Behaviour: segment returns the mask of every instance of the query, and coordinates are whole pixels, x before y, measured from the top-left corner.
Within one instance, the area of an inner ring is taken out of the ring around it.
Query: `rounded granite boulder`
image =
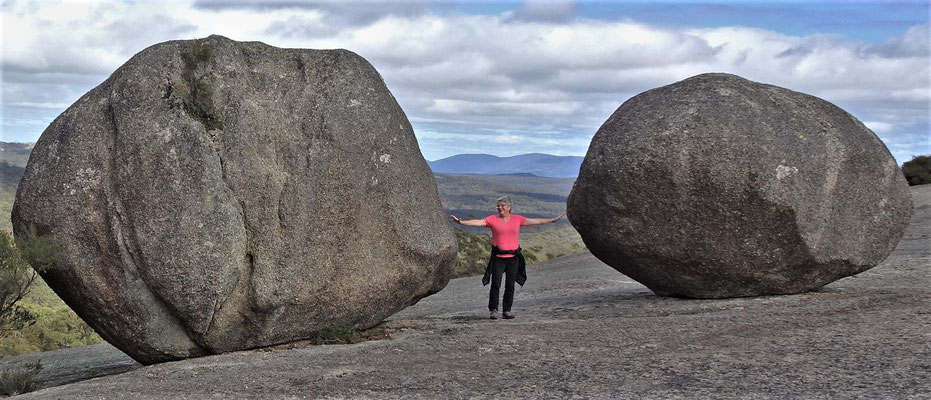
[[[726,74],[704,74],[639,94],[622,104],[595,134],[567,202],[568,217],[592,253],[604,262],[661,295],[712,298],[800,293],[876,266],[894,249],[912,215],[908,185],[890,153],[879,139],[859,121],[833,104],[812,96]]]
[[[105,339],[143,364],[264,346],[307,338],[326,328],[366,328],[446,286],[455,265],[456,241],[443,212],[433,176],[418,147],[410,123],[374,68],[360,56],[345,50],[282,49],[255,42],[236,42],[217,35],[203,39],[165,42],[143,50],[69,108],[45,130],[34,149],[18,191],[12,215],[15,231],[21,234],[34,226],[41,235],[50,235],[63,250],[57,267],[42,274],[51,287]]]

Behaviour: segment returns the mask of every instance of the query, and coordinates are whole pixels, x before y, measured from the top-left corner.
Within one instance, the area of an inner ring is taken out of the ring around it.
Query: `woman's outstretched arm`
[[[486,222],[482,219],[476,219],[464,220],[457,217],[453,215],[450,215],[450,219],[454,222],[464,225],[471,226],[482,227],[486,227]]]
[[[553,218],[527,218],[524,224],[525,226],[530,225],[537,225],[544,224],[553,223],[557,221],[567,214],[564,212]]]

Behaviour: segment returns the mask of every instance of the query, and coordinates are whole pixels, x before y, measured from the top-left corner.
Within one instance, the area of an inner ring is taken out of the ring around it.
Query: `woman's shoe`
[[[506,319],[513,319],[516,317],[510,312],[504,312],[503,314],[503,318]]]
[[[498,319],[498,313],[496,310],[492,310],[491,312],[490,310],[490,319]]]

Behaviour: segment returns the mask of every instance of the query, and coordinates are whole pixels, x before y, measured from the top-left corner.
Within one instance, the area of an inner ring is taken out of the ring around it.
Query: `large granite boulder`
[[[104,338],[140,362],[150,363],[263,346],[306,338],[323,329],[338,327],[366,328],[446,286],[455,264],[456,241],[443,213],[433,177],[423,157],[408,120],[374,68],[360,56],[345,50],[282,49],[255,42],[237,42],[215,35],[203,40],[162,42],[139,53],[59,116],[43,133],[33,151],[13,208],[14,229],[21,234],[34,225],[40,234],[51,235],[63,249],[58,267],[42,275],[53,289]]]
[[[709,298],[799,293],[874,267],[891,252],[902,235],[911,214],[910,196],[906,181],[883,143],[858,120],[834,105],[812,96],[726,74],[704,74],[640,94],[623,103],[595,134],[568,200],[568,217],[595,257],[661,295]]]

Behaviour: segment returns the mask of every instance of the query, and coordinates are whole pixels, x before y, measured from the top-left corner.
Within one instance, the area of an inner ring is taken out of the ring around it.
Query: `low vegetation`
[[[457,266],[454,272],[453,278],[475,275],[483,273],[488,262],[489,250],[491,247],[491,237],[486,234],[478,234],[470,233],[464,229],[455,229],[455,234],[459,248],[457,256]]]
[[[0,336],[12,331],[17,331],[34,323],[36,315],[19,304],[36,280],[39,272],[47,270],[53,266],[59,250],[48,238],[36,236],[34,227],[30,232],[15,241],[10,233],[0,231]]]
[[[214,89],[216,85],[215,80],[210,72],[210,61],[213,56],[212,49],[207,41],[200,40],[194,42],[189,49],[182,51],[181,55],[184,65],[181,75],[184,84],[174,87],[183,99],[184,109],[188,115],[204,124],[206,131],[223,129],[223,124],[219,117],[213,101]]]
[[[20,303],[23,308],[35,316],[34,322],[21,329],[7,332],[0,337],[0,356],[9,356],[76,347],[93,344],[103,343],[103,339],[68,307],[41,279],[37,279],[33,287],[27,295]]]
[[[902,171],[910,186],[911,185],[919,185],[931,183],[931,155],[919,155],[904,163],[902,167]]]
[[[390,331],[384,327],[377,327],[365,330],[359,330],[349,327],[333,327],[317,332],[310,340],[310,344],[315,345],[346,344],[350,344],[359,343],[367,341],[380,340],[390,338]]]
[[[258,350],[260,351],[270,351],[306,348],[310,346],[341,344],[354,344],[368,341],[383,340],[391,337],[391,330],[383,326],[379,326],[364,330],[360,330],[349,327],[334,327],[322,330],[316,333],[308,340],[295,341],[279,345],[265,347]]]
[[[15,197],[16,189],[18,183],[22,177],[24,172],[24,167],[8,163],[6,159],[0,162],[0,212],[5,217],[0,219],[0,231],[8,232],[12,232],[12,225],[9,217]]]
[[[32,327],[40,316],[31,308],[34,304],[21,304],[26,295],[32,288],[37,279],[37,271],[42,271],[52,267],[59,253],[58,248],[46,237],[38,237],[34,228],[15,241],[9,232],[0,231],[0,354],[19,354],[33,349],[17,348],[16,343],[21,341],[23,331]],[[0,395],[16,395],[36,390],[35,378],[42,369],[40,359],[22,368],[5,369],[0,372]]]
[[[576,231],[570,226],[552,226],[548,230],[546,225],[528,229],[538,229],[533,232],[522,232],[529,228],[522,228],[521,239],[522,252],[528,265],[571,254],[577,253],[585,250],[584,244]],[[457,268],[454,273],[454,278],[483,274],[488,263],[491,246],[491,236],[487,233],[472,233],[466,230],[455,227],[455,233],[459,248]]]
[[[8,231],[0,231],[0,357],[32,353],[91,344],[102,343],[102,339],[59,298],[38,275],[36,271],[51,268],[58,252],[57,248],[45,239],[36,237],[34,232],[19,240],[14,240]]]
[[[37,360],[32,363],[28,364],[21,368],[5,369],[0,372],[0,395],[8,395],[10,396],[30,392],[37,389],[35,378],[43,368],[40,360]]]
[[[0,356],[16,355],[103,342],[101,338],[52,292],[50,288],[38,276],[37,272],[52,268],[60,250],[45,237],[38,237],[33,231],[14,241],[10,232],[0,232]]]

